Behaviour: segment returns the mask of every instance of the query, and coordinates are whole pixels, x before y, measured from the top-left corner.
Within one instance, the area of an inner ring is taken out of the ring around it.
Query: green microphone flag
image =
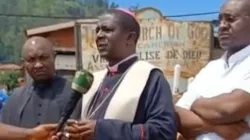
[[[80,70],[82,71],[77,71],[73,80],[72,85],[72,89],[78,92],[83,94],[87,92],[90,88],[93,82],[94,77],[90,72],[85,70]]]

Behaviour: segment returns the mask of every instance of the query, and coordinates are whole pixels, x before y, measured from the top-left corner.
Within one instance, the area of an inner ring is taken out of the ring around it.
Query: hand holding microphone
[[[73,92],[71,96],[69,101],[68,102],[65,109],[64,110],[62,116],[61,114],[61,118],[59,121],[58,126],[56,130],[56,133],[62,131],[63,128],[69,118],[73,112],[78,102],[82,96],[83,94],[87,93],[87,91],[91,88],[94,78],[94,76],[89,72],[85,70],[80,70],[82,71],[77,71],[73,80],[72,85]]]

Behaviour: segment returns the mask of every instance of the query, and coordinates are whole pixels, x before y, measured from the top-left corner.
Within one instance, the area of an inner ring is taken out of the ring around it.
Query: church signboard
[[[141,29],[140,37],[137,46],[137,54],[140,60],[144,60],[149,62],[157,66],[161,67],[166,77],[172,77],[173,75],[174,66],[178,63],[181,67],[181,76],[184,81],[182,80],[180,84],[185,86],[188,78],[196,75],[202,67],[203,67],[209,62],[210,58],[211,47],[213,42],[213,29],[211,24],[207,22],[198,22],[176,21],[170,20],[165,18],[158,10],[151,8],[146,8],[138,11],[136,14],[137,21],[139,22]],[[95,41],[95,30],[96,24],[82,24],[81,33],[82,33],[83,63],[83,67],[91,71],[97,71],[103,69],[106,65],[106,61],[101,58],[100,57],[96,48]]]

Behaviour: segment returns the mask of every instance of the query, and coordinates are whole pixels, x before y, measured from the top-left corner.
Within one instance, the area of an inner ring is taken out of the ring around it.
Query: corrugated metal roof
[[[25,30],[27,36],[35,35],[45,33],[59,30],[64,29],[70,28],[74,27],[74,26],[76,22],[79,23],[90,23],[97,22],[97,19],[78,19],[80,20],[75,20],[68,22],[61,23],[49,25],[47,26],[42,26],[35,28]]]

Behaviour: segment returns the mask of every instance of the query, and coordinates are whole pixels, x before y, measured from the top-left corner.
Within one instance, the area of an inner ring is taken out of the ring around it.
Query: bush
[[[8,86],[10,89],[8,90],[10,90],[17,87],[18,85],[18,78],[21,77],[21,72],[19,71],[1,71],[0,74],[0,84],[4,84]]]

